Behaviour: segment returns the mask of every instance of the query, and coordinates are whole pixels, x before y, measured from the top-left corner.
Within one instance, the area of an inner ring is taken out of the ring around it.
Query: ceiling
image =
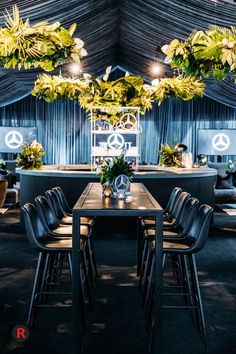
[[[157,53],[157,48],[170,42],[173,38],[184,39],[190,34],[193,29],[205,29],[211,24],[225,26],[236,25],[236,5],[228,1],[210,0],[116,0],[67,0],[49,0],[45,1],[35,0],[24,0],[18,1],[0,0],[0,27],[4,26],[3,12],[6,8],[11,12],[12,5],[16,3],[20,9],[23,18],[29,18],[32,24],[46,19],[50,23],[60,21],[63,26],[68,27],[73,23],[77,23],[77,36],[84,40],[88,56],[82,60],[82,67],[84,71],[93,74],[101,74],[109,64],[113,66],[119,65],[132,73],[139,73],[150,79],[151,75],[150,66],[157,61],[162,63],[163,67],[163,75],[172,75],[171,69],[163,63],[164,55]],[[0,75],[0,89],[5,95],[3,83],[11,87],[11,97],[0,98],[0,105],[7,104],[22,97],[30,92],[38,70],[23,71],[17,72],[13,70],[7,71],[1,68]],[[221,83],[217,86],[220,90],[220,96],[214,84],[214,94],[211,96],[211,82],[207,94],[211,97],[231,106],[235,106],[235,94],[232,101],[231,95],[234,90],[235,84],[231,82]]]

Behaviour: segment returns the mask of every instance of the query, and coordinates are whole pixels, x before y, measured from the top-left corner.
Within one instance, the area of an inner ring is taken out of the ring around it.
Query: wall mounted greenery
[[[83,41],[78,38],[73,39],[72,37],[77,26],[74,24],[67,30],[60,25],[60,22],[56,22],[50,25],[46,22],[41,22],[31,26],[28,18],[25,22],[21,19],[19,11],[15,4],[13,7],[13,14],[12,16],[7,12],[5,16],[5,23],[6,27],[0,29],[0,63],[3,63],[5,68],[23,68],[28,69],[33,66],[36,67],[40,67],[47,71],[51,71],[59,65],[68,60],[79,61],[81,57],[87,55],[86,51],[83,47]]]
[[[152,104],[156,101],[160,104],[165,98],[178,97],[185,100],[189,100],[196,96],[201,96],[204,91],[204,85],[201,80],[191,77],[183,77],[165,78],[158,80],[153,80],[151,85],[145,85],[143,77],[132,75],[128,75],[113,81],[108,81],[107,71],[103,78],[93,77],[85,73],[83,78],[67,78],[60,76],[40,75],[31,94],[44,99],[48,102],[52,102],[57,99],[68,98],[72,100],[77,99],[82,107],[88,111],[98,107],[103,107],[107,113],[115,114],[118,107],[140,107],[141,114],[145,114],[146,110],[152,108]]]
[[[236,73],[236,27],[227,28],[216,26],[210,26],[208,30],[204,31],[195,31],[190,35],[186,41],[182,42],[177,39],[172,40],[170,44],[162,47],[162,51],[167,55],[166,62],[170,64],[173,69],[177,69],[186,74],[187,75],[208,77],[212,74],[215,79],[220,80],[224,79],[228,73],[235,79]]]

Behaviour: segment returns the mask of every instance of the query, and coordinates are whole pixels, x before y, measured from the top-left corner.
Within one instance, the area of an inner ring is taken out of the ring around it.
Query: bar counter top
[[[168,178],[185,178],[198,177],[217,176],[217,170],[210,168],[206,166],[202,166],[198,168],[191,168],[191,169],[175,167],[166,167],[154,165],[140,165],[134,175],[135,180],[149,178]],[[59,177],[84,178],[94,178],[99,177],[98,172],[94,171],[91,171],[91,165],[45,165],[39,170],[27,170],[19,168],[16,169],[16,172],[21,175],[38,176]]]

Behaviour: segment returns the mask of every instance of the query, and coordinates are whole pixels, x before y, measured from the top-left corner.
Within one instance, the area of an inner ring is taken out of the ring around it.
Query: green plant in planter
[[[100,176],[100,180],[101,184],[107,183],[112,185],[114,178],[122,174],[126,175],[131,180],[134,174],[133,171],[131,164],[126,161],[123,154],[121,155],[105,161],[103,165],[101,167],[99,172]]]
[[[174,147],[167,145],[169,144],[164,144],[161,146],[161,150],[158,153],[160,157],[159,164],[162,165],[169,167],[175,167],[181,166],[181,154],[177,151],[176,151]]]
[[[43,164],[41,159],[44,154],[44,150],[41,144],[39,144],[35,139],[33,142],[27,143],[22,144],[21,147],[22,150],[20,154],[17,159],[18,167],[20,167],[23,169],[39,169],[41,168]]]
[[[0,169],[5,170],[6,168],[6,162],[2,159],[0,159]]]

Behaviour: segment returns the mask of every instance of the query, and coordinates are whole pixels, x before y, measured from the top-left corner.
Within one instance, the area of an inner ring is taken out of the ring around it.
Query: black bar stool
[[[69,264],[70,274],[72,274],[72,264],[71,260],[72,244],[72,238],[53,237],[49,234],[42,221],[34,205],[29,203],[22,206],[22,211],[24,219],[27,236],[32,247],[39,252],[39,253],[35,276],[27,319],[27,326],[32,326],[35,321],[36,308],[43,307],[51,307],[48,304],[43,304],[43,297],[50,295],[54,295],[58,293],[47,291],[47,279],[51,278],[53,269],[50,265],[57,259],[63,256],[67,256]],[[80,281],[81,285],[82,301],[82,317],[84,320],[84,324],[87,325],[86,293],[89,292],[89,287],[88,276],[86,270],[86,262],[87,262],[85,253],[86,239],[82,238],[80,244],[80,250],[77,251],[81,253],[81,277]],[[68,307],[68,305],[64,305],[63,307]],[[61,294],[69,294],[67,293],[60,293]],[[58,307],[54,305],[52,307]]]
[[[181,238],[186,235],[187,235],[191,227],[199,206],[199,200],[191,196],[186,202],[181,210],[181,214],[180,216],[179,223],[171,228],[167,230],[163,230],[163,240],[171,240],[172,238],[176,239]],[[148,245],[148,240],[155,239],[155,233],[154,226],[152,225],[149,227],[145,226],[145,235],[143,241],[143,246],[141,266],[140,277],[140,284],[145,283],[147,279],[144,273],[147,258],[148,250],[149,252]],[[147,268],[146,271],[147,273]]]
[[[182,292],[180,295],[188,296],[188,302],[183,306],[162,306],[165,308],[189,308],[194,310],[197,323],[198,329],[202,331],[205,346],[207,350],[207,340],[204,315],[196,265],[195,257],[195,253],[201,251],[205,244],[208,234],[213,212],[212,208],[204,204],[199,207],[188,234],[178,239],[171,239],[171,241],[164,241],[163,246],[164,257],[163,266],[165,265],[166,255],[177,256],[177,261],[181,261],[183,268],[182,277],[183,275],[182,283],[186,283],[187,294]],[[153,304],[155,296],[153,282],[154,282],[155,248],[155,239],[152,239],[148,242],[150,251],[148,257],[150,258],[147,262],[151,265],[148,277],[148,285],[146,294],[148,307],[147,313],[150,314]],[[150,343],[150,347],[151,349],[152,342],[153,328],[155,324],[153,314],[147,318],[151,318]]]
[[[63,209],[59,196],[55,189],[51,189],[53,190],[48,190],[45,192],[46,198],[55,214],[61,224],[70,225],[72,225],[73,219],[73,218],[72,214],[69,215],[68,213],[66,214]],[[80,220],[81,225],[86,225],[90,227],[92,227],[94,223],[94,219],[91,217],[81,217]]]
[[[64,225],[60,223],[48,201],[44,196],[39,196],[35,198],[35,202],[36,208],[46,229],[48,233],[54,236],[72,237],[72,225]],[[86,238],[86,249],[88,261],[88,266],[90,278],[91,283],[94,288],[95,286],[95,279],[97,275],[95,257],[94,252],[94,248],[92,244],[92,240],[90,236],[91,234],[92,228],[87,225],[80,225],[80,234],[82,238]]]

